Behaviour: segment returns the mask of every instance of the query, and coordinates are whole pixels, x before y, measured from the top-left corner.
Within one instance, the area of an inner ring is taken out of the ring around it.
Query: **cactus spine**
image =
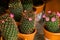
[[[15,21],[19,22],[21,18],[21,15],[23,11],[23,8],[21,2],[22,1],[16,0],[12,1],[10,1],[9,8],[9,9],[14,15],[14,17]]]
[[[1,33],[4,38],[4,40],[17,40],[18,37],[17,36],[18,32],[17,27],[14,20],[10,17],[9,16],[8,14],[3,14],[5,15],[0,16],[0,23]]]

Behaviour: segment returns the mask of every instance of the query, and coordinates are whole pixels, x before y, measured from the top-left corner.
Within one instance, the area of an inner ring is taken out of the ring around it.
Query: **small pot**
[[[56,33],[50,32],[49,31],[45,29],[45,26],[44,28],[44,36],[45,40],[60,40],[60,33]]]
[[[35,6],[33,7],[37,10],[35,12],[38,14],[43,11],[44,6],[45,4],[39,6]]]
[[[16,25],[19,26],[20,24],[20,22],[16,22]]]
[[[35,31],[31,34],[24,34],[20,33],[19,32],[18,37],[23,39],[24,40],[34,40],[35,35],[37,31],[35,28]]]
[[[3,40],[1,36],[0,39],[1,40]]]

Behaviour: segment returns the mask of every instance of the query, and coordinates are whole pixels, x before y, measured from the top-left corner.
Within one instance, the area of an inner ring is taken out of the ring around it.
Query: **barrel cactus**
[[[34,15],[32,8],[33,10],[32,6],[33,6],[32,0],[21,0],[23,5],[24,11],[22,14],[21,24],[20,24],[19,28],[20,32],[25,34],[29,34],[34,32],[34,27],[35,17],[35,13]]]
[[[45,13],[43,16],[43,17],[45,21],[47,31],[48,30],[52,32],[57,32],[59,29],[59,14],[60,16],[59,12],[55,13],[55,12],[48,11],[48,12],[47,16]]]
[[[31,11],[33,6],[32,3],[33,3],[32,0],[21,0],[22,5],[24,10]]]
[[[14,14],[14,17],[15,21],[19,22],[20,21],[22,12],[23,12],[23,8],[20,0],[11,0],[9,4],[9,10],[12,11],[10,12]]]
[[[10,14],[5,14],[1,16],[0,17],[0,26],[1,34],[4,39],[5,40],[17,40],[18,38],[17,33],[18,35],[18,30],[14,20],[8,15]]]

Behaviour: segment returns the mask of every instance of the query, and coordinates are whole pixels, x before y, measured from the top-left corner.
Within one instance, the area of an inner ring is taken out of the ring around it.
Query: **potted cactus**
[[[36,30],[34,25],[35,19],[35,15],[33,11],[33,5],[32,0],[21,0],[23,6],[23,10],[24,10],[22,14],[21,23],[19,27],[20,34],[19,32],[18,36],[24,40],[33,40],[36,33]]]
[[[60,13],[58,12],[56,12],[48,11],[46,15],[45,13],[43,16],[45,22],[44,31],[45,40],[60,40],[60,32],[59,21]]]
[[[21,15],[23,11],[23,8],[20,0],[10,0],[9,7],[10,12],[13,14],[14,14],[14,18],[16,22],[16,24],[17,22],[19,26],[19,22],[21,19]]]
[[[17,36],[18,32],[19,34],[17,26],[14,20],[10,14],[4,14],[0,16],[0,28],[2,29],[0,29],[2,37],[3,37],[3,40],[18,40],[18,34]]]
[[[33,0],[33,8],[36,13],[36,22],[39,22],[41,18],[42,14],[44,10],[43,11],[45,3],[43,0]]]

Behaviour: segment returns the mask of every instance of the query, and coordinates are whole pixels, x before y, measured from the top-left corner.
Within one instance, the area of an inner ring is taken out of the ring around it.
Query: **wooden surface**
[[[60,11],[60,0],[52,0],[47,3],[46,4],[46,11],[50,10],[53,11]]]

